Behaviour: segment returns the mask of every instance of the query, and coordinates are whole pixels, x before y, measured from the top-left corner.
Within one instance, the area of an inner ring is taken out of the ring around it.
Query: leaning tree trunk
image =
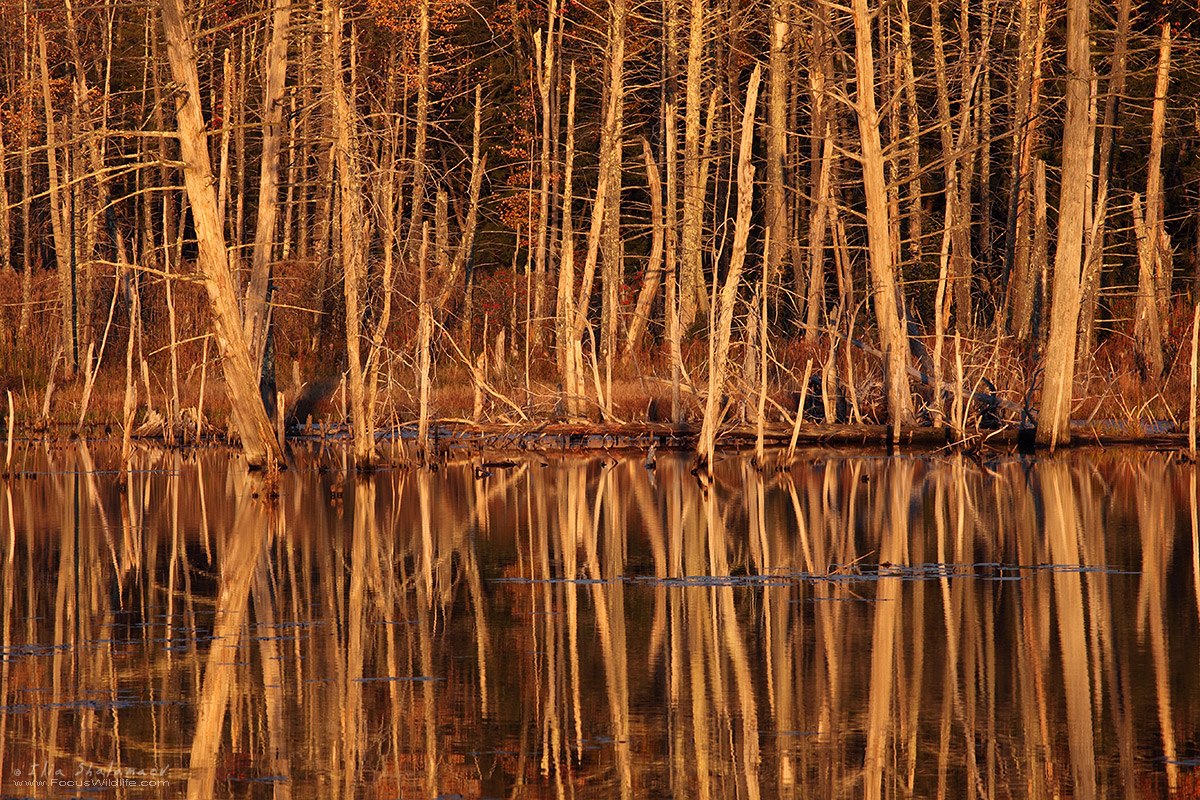
[[[885,386],[888,403],[889,422],[894,431],[902,424],[910,424],[914,418],[907,373],[908,339],[900,321],[896,269],[892,256],[879,114],[875,103],[871,19],[866,0],[854,0],[853,11],[856,44],[857,114],[861,140],[869,255],[875,313],[879,330],[880,346],[885,355]]]
[[[648,141],[643,137],[642,142],[650,198],[652,243],[649,257],[634,313],[630,321],[622,356],[623,363],[636,357],[640,347],[641,339],[647,328],[651,310],[657,296],[662,277],[663,233],[662,189],[658,168],[652,155]]]
[[[223,233],[221,228],[207,143],[207,133],[200,105],[201,95],[192,35],[182,0],[160,0],[168,48],[168,57],[175,83],[182,89],[176,93],[176,123],[186,189],[191,208],[198,249],[198,261],[209,298],[215,337],[223,359],[223,366],[231,410],[248,460],[254,466],[274,465],[282,458],[282,451],[258,391],[257,371],[252,365],[248,345],[243,331]]]
[[[1070,441],[1070,409],[1074,375],[1077,326],[1081,299],[1081,257],[1087,184],[1090,180],[1092,155],[1088,146],[1088,118],[1091,86],[1088,0],[1069,0],[1067,14],[1066,116],[1064,122],[1062,179],[1050,329],[1046,352],[1045,379],[1037,431],[1037,442],[1051,446]]]

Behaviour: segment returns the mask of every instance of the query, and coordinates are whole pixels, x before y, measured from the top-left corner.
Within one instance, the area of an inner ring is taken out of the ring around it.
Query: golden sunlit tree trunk
[[[808,272],[804,338],[807,343],[816,343],[825,306],[825,248],[833,198],[832,184],[837,164],[837,152],[835,148],[836,106],[827,94],[832,79],[833,61],[828,32],[830,25],[829,8],[823,3],[818,3],[812,16],[810,42],[809,84],[812,106],[811,155],[811,196],[808,229]]]
[[[1088,0],[1069,0],[1067,12],[1067,36],[1066,105],[1063,140],[1062,178],[1059,208],[1057,246],[1054,267],[1051,319],[1046,351],[1045,379],[1037,430],[1037,442],[1051,446],[1070,441],[1070,422],[1078,322],[1081,298],[1081,264],[1086,192],[1091,173],[1092,154],[1088,146],[1088,117],[1091,88]]]
[[[692,325],[698,312],[707,312],[707,298],[702,271],[702,230],[705,184],[700,148],[701,139],[702,75],[704,60],[705,3],[701,0],[691,0],[688,56],[687,60],[684,141],[684,174],[680,278],[679,283],[679,313],[681,325],[686,328]]]
[[[564,159],[564,174],[560,236],[557,305],[556,346],[559,375],[565,397],[565,410],[569,416],[574,417],[579,413],[573,341],[574,317],[574,262],[573,217],[572,213],[575,139],[576,67],[572,62],[570,71]]]
[[[421,0],[418,5],[418,78],[417,115],[413,159],[413,180],[407,248],[411,260],[417,256],[425,210],[425,196],[428,167],[426,160],[428,129],[430,61],[429,56],[429,0]]]
[[[361,470],[370,470],[375,464],[374,420],[368,418],[363,363],[362,305],[366,268],[366,235],[363,227],[366,222],[358,150],[357,120],[349,100],[342,69],[341,43],[342,33],[342,15],[338,0],[324,0],[328,87],[331,97],[334,157],[336,161],[340,209],[339,228],[341,236],[346,320],[347,380],[351,396],[353,449],[356,467]]]
[[[716,296],[710,325],[709,374],[709,385],[704,417],[697,445],[697,463],[701,468],[708,469],[715,449],[716,432],[722,418],[732,323],[748,242],[754,191],[754,168],[751,162],[757,96],[761,75],[761,67],[756,67],[749,81],[741,126],[738,165],[738,189],[736,222],[730,263],[721,292]]]
[[[68,200],[60,187],[60,171],[56,138],[56,122],[46,50],[45,31],[40,25],[36,28],[42,81],[51,223],[57,268],[61,314],[60,341],[67,358],[67,378],[73,376],[76,364],[76,335],[71,254],[73,244],[70,235]]]
[[[271,37],[264,62],[266,75],[263,103],[262,146],[256,228],[249,283],[245,300],[245,329],[251,352],[252,363],[258,373],[260,387],[269,416],[274,416],[275,398],[273,368],[265,363],[271,316],[270,312],[273,249],[279,212],[280,154],[283,137],[283,108],[287,67],[287,48],[291,6],[290,0],[275,0],[271,21]]]
[[[637,303],[628,327],[622,358],[626,362],[635,357],[649,322],[651,309],[657,296],[662,276],[662,262],[664,234],[661,179],[647,140],[643,138],[642,142],[651,208],[651,249]]]
[[[549,12],[549,27],[546,33],[544,49],[541,29],[535,35],[536,69],[537,87],[541,102],[542,120],[542,137],[539,176],[540,184],[535,259],[535,275],[532,335],[534,345],[539,347],[543,339],[546,283],[549,215],[551,201],[550,192],[552,134],[551,96],[552,80],[555,75],[555,41],[556,1],[551,0]]]
[[[606,168],[609,172],[605,202],[607,207],[603,221],[601,244],[602,272],[602,307],[600,348],[605,370],[605,413],[612,415],[612,369],[617,347],[617,331],[620,313],[620,288],[624,278],[624,244],[621,238],[621,201],[625,91],[624,79],[627,25],[627,6],[625,0],[609,0],[609,13],[608,82],[605,90],[611,97],[610,107],[616,111],[612,124],[604,128],[601,146],[611,154]]]
[[[786,0],[771,0],[771,23],[770,77],[767,134],[767,156],[765,210],[765,224],[770,233],[769,247],[766,256],[766,272],[769,282],[781,278],[784,260],[790,240],[785,196],[784,171],[787,149],[787,90],[790,73],[788,50],[790,3]],[[793,275],[798,299],[802,290],[802,272]]]
[[[19,143],[21,155],[22,188],[21,193],[22,225],[21,231],[22,265],[21,292],[21,307],[17,334],[24,336],[30,328],[32,308],[32,236],[31,203],[33,191],[32,184],[32,163],[30,142],[33,125],[33,103],[32,92],[26,91],[21,106]],[[27,14],[25,26],[26,42],[22,49],[23,79],[27,84],[32,85],[31,49],[33,45],[29,38],[29,23]]]
[[[1035,286],[1037,280],[1036,265],[1032,265],[1030,235],[1032,160],[1039,134],[1039,105],[1041,85],[1041,68],[1046,26],[1047,0],[1021,0],[1019,49],[1015,103],[1016,113],[1012,159],[1013,181],[1008,218],[1004,272],[1007,279],[1005,306],[1010,310],[1011,322],[1001,318],[999,328],[1009,323],[1011,332],[1023,341],[1031,334]]]
[[[1146,191],[1144,224],[1140,220],[1135,195],[1134,215],[1139,257],[1138,288],[1135,308],[1134,335],[1139,354],[1149,377],[1156,379],[1162,375],[1164,367],[1163,344],[1166,304],[1171,277],[1161,242],[1166,236],[1163,226],[1162,158],[1167,92],[1169,84],[1171,40],[1169,23],[1164,23],[1162,29],[1152,119],[1150,149]]]
[[[174,80],[181,90],[176,93],[176,122],[186,189],[191,208],[198,249],[198,262],[209,298],[214,334],[222,356],[229,402],[247,459],[252,465],[261,466],[277,463],[282,458],[282,451],[258,391],[257,371],[252,364],[248,344],[245,338],[219,216],[207,140],[207,132],[200,105],[201,95],[197,70],[197,58],[183,0],[161,0],[162,17],[168,45],[167,51]]]
[[[879,332],[880,348],[884,353],[884,380],[888,406],[889,423],[895,432],[899,425],[912,423],[913,409],[907,374],[908,352],[908,337],[901,323],[899,308],[899,288],[892,256],[888,204],[880,130],[880,119],[875,100],[871,13],[865,0],[855,0],[852,7],[855,30],[857,97],[855,106],[860,130],[869,256],[875,314]]]
[[[970,268],[969,230],[970,226],[970,204],[964,201],[967,193],[960,186],[962,174],[953,132],[949,98],[949,85],[941,20],[941,8],[939,0],[932,0],[932,31],[937,91],[938,124],[942,148],[942,156],[945,180],[946,223],[950,226],[949,241],[949,277],[956,308],[956,329],[965,332],[971,327],[969,296]],[[964,96],[960,102],[969,106],[969,98]]]
[[[1102,269],[1103,245],[1106,233],[1110,182],[1112,171],[1114,143],[1119,102],[1125,87],[1126,62],[1131,12],[1131,0],[1119,0],[1116,36],[1108,80],[1099,154],[1097,187],[1092,227],[1087,239],[1082,278],[1082,296],[1079,329],[1080,365],[1087,363],[1095,343],[1095,323]]]

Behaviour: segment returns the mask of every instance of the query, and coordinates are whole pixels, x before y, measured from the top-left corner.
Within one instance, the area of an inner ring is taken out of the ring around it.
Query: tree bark
[[[573,336],[575,312],[573,300],[574,288],[574,265],[573,216],[572,211],[575,138],[575,113],[577,76],[576,67],[572,62],[570,72],[564,160],[564,175],[561,218],[559,276],[558,287],[556,344],[562,391],[565,395],[565,410],[571,418],[577,417],[579,413],[578,397],[576,391],[578,381],[574,353]]]
[[[449,274],[437,300],[435,311],[444,311],[452,296],[460,274],[471,265],[475,238],[478,222],[481,186],[486,169],[486,154],[481,154],[481,126],[482,86],[477,83],[475,91],[475,105],[472,152],[472,165],[468,211],[466,222],[463,228],[458,249],[451,263]],[[468,316],[467,325],[471,324]]]
[[[678,0],[665,0],[663,4],[664,24],[664,76],[663,87],[665,178],[666,201],[664,209],[664,257],[666,276],[665,298],[667,319],[667,349],[672,379],[672,423],[682,423],[682,414],[679,379],[682,366],[678,300],[679,272],[677,219],[678,215],[678,81],[679,65],[678,42]]]
[[[538,63],[536,73],[542,113],[542,143],[540,163],[540,184],[535,263],[533,342],[539,347],[543,339],[547,264],[548,234],[551,201],[550,192],[552,132],[551,97],[551,82],[555,73],[555,25],[557,14],[557,0],[550,0],[549,19],[544,48],[540,29],[535,35],[535,51]]]
[[[963,333],[969,333],[971,327],[969,282],[971,269],[969,237],[970,221],[970,205],[966,202],[962,178],[952,125],[949,98],[949,86],[941,20],[941,5],[939,0],[932,0],[932,31],[937,90],[937,102],[943,165],[945,176],[945,200],[948,210],[946,221],[951,226],[950,239],[949,272],[951,292],[956,308],[956,328]],[[969,106],[969,96],[960,98],[964,106]]]
[[[0,134],[0,273],[13,273],[12,258],[11,217],[8,184],[8,177],[7,160],[8,152],[1,131]]]
[[[604,217],[601,239],[602,281],[601,350],[605,373],[605,413],[612,415],[612,368],[617,348],[617,332],[620,314],[620,289],[624,279],[624,247],[620,233],[623,154],[623,115],[625,95],[624,79],[627,17],[626,0],[610,0],[608,84],[605,91],[610,95],[610,108],[615,110],[612,124],[605,127],[602,137],[601,147],[609,151],[607,190],[605,200],[608,207]]]
[[[220,228],[205,126],[200,106],[201,97],[192,36],[181,0],[161,0],[161,8],[173,78],[182,89],[176,94],[176,122],[186,189],[191,206],[198,247],[198,261],[209,298],[215,336],[221,353],[230,406],[248,462],[255,466],[270,466],[282,459],[282,451],[259,395],[256,371],[253,367],[242,327],[223,234]]]
[[[32,312],[32,235],[31,204],[33,191],[32,178],[32,164],[30,142],[33,119],[32,92],[26,90],[22,106],[20,143],[21,150],[22,190],[21,206],[22,210],[22,255],[21,308],[18,329],[19,335],[24,336],[29,330]],[[32,68],[30,62],[30,52],[32,48],[32,42],[27,42],[23,48],[23,74],[27,85],[32,85]]]

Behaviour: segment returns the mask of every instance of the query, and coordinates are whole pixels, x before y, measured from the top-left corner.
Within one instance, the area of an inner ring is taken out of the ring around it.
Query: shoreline
[[[701,425],[661,423],[477,422],[454,418],[430,421],[430,436],[439,453],[576,453],[643,452],[653,446],[662,451],[694,451]],[[867,424],[831,424],[806,422],[798,431],[782,423],[764,424],[761,433],[765,451],[787,450],[795,437],[795,448],[831,447],[878,448],[887,453],[906,447],[939,450],[1008,450],[1031,454],[1050,451],[1034,444],[1034,427],[1009,427],[969,431],[960,438],[949,425],[938,428],[926,426],[901,427],[895,440],[890,426]],[[1109,420],[1096,423],[1075,422],[1071,441],[1054,449],[1133,447],[1187,451],[1187,433],[1173,431],[1167,423],[1154,424]],[[77,426],[65,423],[13,430],[13,444],[59,443],[76,441],[121,443],[120,426],[97,422]],[[168,449],[238,448],[238,441],[212,425],[201,433],[179,431],[170,438],[162,432],[131,436],[131,442]],[[352,446],[351,425],[341,422],[294,426],[285,436],[289,445]],[[375,439],[382,456],[399,449],[404,461],[412,460],[405,450],[416,447],[417,421],[376,429]],[[716,437],[717,450],[727,452],[754,450],[760,433],[755,425],[743,424],[724,428]]]

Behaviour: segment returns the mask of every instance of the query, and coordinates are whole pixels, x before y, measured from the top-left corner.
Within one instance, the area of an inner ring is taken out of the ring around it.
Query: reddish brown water
[[[1005,456],[981,465],[954,457],[866,457],[813,452],[764,475],[737,456],[719,462],[713,487],[699,487],[686,459],[661,455],[653,473],[636,460],[533,457],[477,477],[474,461],[357,479],[340,470],[340,455],[308,455],[282,477],[278,500],[229,453],[139,453],[124,477],[107,445],[19,452],[24,477],[0,483],[0,793],[8,797],[582,798],[1147,797],[1195,796],[1200,788],[1200,575],[1196,470],[1147,453],[1084,454],[1034,461]]]

